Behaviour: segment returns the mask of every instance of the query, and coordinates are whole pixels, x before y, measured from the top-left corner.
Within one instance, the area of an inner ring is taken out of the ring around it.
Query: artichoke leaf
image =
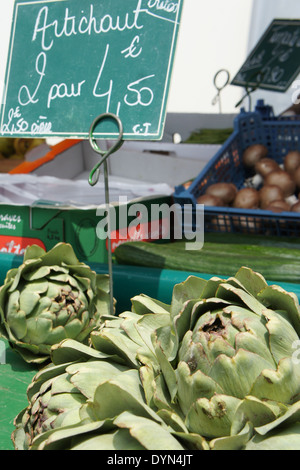
[[[76,423],[60,428],[50,430],[35,437],[29,450],[69,450],[72,440],[75,436],[82,435],[95,432],[99,432],[100,429],[107,426],[107,423],[104,421],[95,421],[97,422],[80,423]],[[111,422],[110,420],[107,421]]]
[[[26,311],[20,310],[19,305],[19,292],[16,291],[10,295],[7,305],[7,311],[6,318],[3,322],[12,340],[14,337],[18,340],[20,340],[26,336],[27,330],[27,324]]]
[[[169,431],[159,423],[141,416],[137,416],[132,413],[126,411],[114,420],[114,424],[121,428],[125,428],[129,430],[130,434],[147,450],[184,450],[184,448],[177,439],[175,439]]]
[[[198,399],[192,406],[186,416],[186,424],[190,432],[199,434],[204,437],[212,439],[212,438],[228,436],[230,435],[231,427],[232,422],[237,409],[240,403],[240,400],[234,397],[226,395],[214,395],[210,400],[203,398]]]
[[[76,265],[83,265],[78,260],[72,247],[69,243],[61,242],[55,245],[53,249],[49,251],[44,254],[41,262],[41,266],[48,265],[52,266],[55,265],[71,265],[69,266]]]
[[[57,395],[65,393],[66,394],[68,393],[73,394],[75,393],[80,394],[80,391],[76,388],[74,386],[71,382],[70,380],[70,376],[71,375],[66,372],[64,372],[52,378],[47,381],[46,380],[40,389],[40,394],[44,393],[45,388],[47,389],[46,390],[51,388],[51,396]]]
[[[24,254],[24,262],[28,261],[26,260],[38,259],[42,256],[45,255],[45,250],[41,247],[37,245],[30,245],[26,250]]]
[[[133,312],[139,314],[137,315],[142,315],[152,313],[169,313],[170,306],[164,303],[154,299],[144,294],[141,294],[136,296],[131,299],[132,309]]]
[[[152,407],[153,398],[155,390],[155,379],[154,372],[153,368],[147,365],[145,365],[140,368],[139,374],[140,372],[140,379],[142,383],[144,391],[145,397],[146,402],[148,406]]]
[[[24,291],[25,292],[29,294],[35,293],[39,294],[43,294],[47,292],[48,288],[48,280],[46,279],[42,280],[38,280],[28,283],[27,282],[21,290],[21,295]]]
[[[245,332],[236,334],[236,349],[243,349],[257,354],[265,359],[269,362],[271,368],[275,368],[276,364],[270,351],[265,341],[258,337],[254,334],[249,332]]]
[[[165,354],[163,348],[161,344],[160,335],[161,330],[165,330],[162,328],[155,332],[154,335],[155,339],[153,340],[155,344],[155,350],[156,356],[160,365],[161,370],[168,388],[170,395],[172,403],[177,393],[177,385],[176,374],[168,358]]]
[[[157,412],[159,416],[160,417],[161,417],[163,421],[170,429],[171,430],[175,432],[187,434],[189,434],[188,430],[186,427],[184,422],[180,416],[172,410],[170,409],[162,409]]]
[[[262,399],[267,399],[290,405],[300,400],[300,364],[295,363],[292,358],[283,358],[279,363],[276,371],[268,369],[262,371],[258,377],[254,382],[250,394]]]
[[[108,380],[117,377],[122,372],[126,371],[128,368],[119,364],[115,364],[105,361],[101,361],[89,361],[85,363],[74,364],[67,367],[66,370],[70,376],[70,382],[72,386],[88,399],[92,400],[94,396],[97,386]]]
[[[87,313],[83,317],[82,321],[79,320],[81,319],[75,318],[71,320],[69,322],[67,317],[64,322],[61,322],[66,324],[63,326],[65,333],[65,338],[72,338],[76,339],[81,342],[84,342],[84,340],[88,335],[88,334],[93,328],[93,326],[89,326],[88,322],[89,318],[88,317],[88,313]],[[53,343],[52,338],[52,333],[49,337],[51,343]],[[55,333],[55,330],[53,330],[53,333]],[[62,341],[63,337],[59,342]]]
[[[171,318],[173,319],[179,315],[184,306],[187,301],[196,300],[200,299],[204,288],[208,281],[195,276],[190,276],[184,281],[174,286],[173,291],[171,305]]]
[[[217,438],[210,441],[209,444],[211,450],[226,451],[231,450],[243,450],[253,435],[253,427],[250,423],[246,423],[244,427],[239,434]]]
[[[219,286],[224,280],[220,278],[216,277],[212,277],[207,281],[206,285],[205,285],[201,295],[201,299],[206,299],[215,298],[217,290]]]
[[[197,370],[201,370],[204,374],[208,374],[210,370],[212,365],[205,349],[205,343],[204,345],[199,341],[193,341],[193,332],[188,330],[184,337],[179,350],[178,355],[179,366],[182,361],[187,364],[191,372],[195,372]],[[204,336],[198,333],[198,339]],[[206,340],[205,336],[203,340]]]
[[[293,451],[300,450],[300,423],[298,422],[284,428],[282,429],[276,429],[273,433],[267,434],[264,436],[256,434],[245,446],[245,450],[250,451],[268,451],[273,450],[280,451],[278,450]]]
[[[289,321],[285,317],[284,312],[278,312],[270,310],[265,310],[264,315],[268,321],[266,327],[269,332],[269,344],[270,350],[277,363],[284,357],[291,357],[293,354],[293,343],[298,340],[298,336],[295,330]]]
[[[241,399],[250,394],[250,391],[254,382],[260,374],[262,369],[270,369],[270,363],[265,359],[254,353],[240,349],[237,352],[235,356],[231,358],[221,354],[215,361],[211,368],[210,375],[221,387],[225,394],[236,397]]]
[[[182,415],[182,412],[180,408],[176,403],[172,403],[169,391],[164,378],[161,373],[155,377],[153,393],[153,403],[155,407],[159,410],[163,410],[169,412],[175,412]],[[159,411],[158,414],[159,416]]]
[[[258,315],[262,315],[263,311],[265,307],[262,303],[250,294],[249,294],[243,289],[234,287],[228,283],[221,283],[217,291],[216,296],[224,300],[226,300],[234,304],[238,304],[241,306],[247,307],[253,312]]]
[[[232,306],[233,305],[223,308],[224,314],[229,315],[231,319],[230,321],[233,327],[242,332],[248,332],[254,334],[261,342],[269,347],[268,335],[268,331],[266,325],[267,319],[263,316],[259,316],[254,313],[248,309],[236,305]]]
[[[236,411],[232,424],[231,431],[231,435],[235,436],[241,432],[243,427],[250,422],[252,427],[258,427],[273,421],[285,411],[286,407],[281,406],[275,402],[269,401],[266,400],[262,401],[253,396],[249,396],[242,400]]]
[[[151,336],[154,331],[159,329],[170,325],[170,314],[160,313],[162,314],[147,314],[142,317],[135,322],[135,327],[143,341],[147,346],[151,350],[153,350],[153,344],[152,346]]]
[[[193,307],[189,328],[193,329],[197,329],[198,324],[199,320],[201,320],[205,313],[210,312],[214,312],[217,310],[222,309],[229,305],[231,305],[230,302],[226,301],[222,299],[212,297],[212,298],[203,299],[195,304]]]
[[[94,396],[92,400],[88,401],[87,413],[89,414],[92,420],[102,420],[114,418],[124,411],[130,411],[135,414],[153,419],[159,422],[161,421],[157,414],[146,404],[145,398],[142,389],[138,371],[134,369],[130,369],[121,373],[117,376],[102,383],[96,388]]]
[[[100,360],[112,359],[116,360],[117,358],[106,353],[98,350],[72,339],[65,339],[61,343],[53,345],[51,349],[51,355],[52,361],[55,365],[55,367],[64,367],[64,364],[79,361],[87,360],[91,359]],[[46,375],[49,369],[46,369],[45,371]]]
[[[208,442],[201,436],[198,434],[188,432],[188,433],[181,432],[177,431],[178,432],[172,432],[172,435],[178,438],[178,440],[184,444],[185,444],[185,448],[191,450],[198,450],[205,451],[210,450]]]
[[[265,289],[268,285],[264,277],[260,273],[254,272],[251,268],[245,267],[241,267],[235,275],[234,279],[240,283],[243,287],[245,289],[251,294],[255,297],[257,297],[259,293]]]
[[[25,272],[25,270],[23,271],[22,276],[26,281],[37,281],[37,280],[46,278],[51,272],[51,267],[49,266],[40,266],[40,267],[31,271]]]
[[[127,429],[118,429],[113,432],[90,437],[87,436],[83,439],[78,438],[73,440],[71,447],[71,449],[76,451],[107,450],[119,450],[123,451],[134,450],[146,450],[136,439],[132,437]]]
[[[23,342],[28,344],[32,343],[38,346],[45,344],[49,345],[48,349],[50,350],[51,345],[57,344],[66,338],[66,333],[64,327],[60,326],[53,328],[53,323],[50,318],[46,318],[42,317],[34,317],[27,319],[27,335],[23,338]]]
[[[66,393],[55,394],[51,393],[51,398],[47,404],[47,411],[56,415],[60,416],[64,415],[64,412],[70,410],[79,409],[82,404],[86,402],[83,396],[77,393],[70,393],[66,392]],[[43,404],[42,402],[41,400],[41,404]]]
[[[94,331],[92,337],[92,342],[96,350],[101,351],[111,356],[118,357],[120,361],[125,362],[131,367],[138,367],[137,354],[137,345],[129,338],[124,333],[121,329],[107,328],[105,329],[101,329],[98,331]]]
[[[23,360],[29,364],[43,365],[49,359],[49,355],[50,351],[46,348],[41,348],[35,345],[29,344],[22,342],[14,341],[14,348],[23,359]]]
[[[188,413],[191,407],[201,396],[209,399],[216,393],[221,395],[223,391],[219,385],[210,377],[199,370],[192,374],[188,366],[185,362],[180,362],[176,371],[178,391],[178,401],[185,416]]]
[[[255,428],[256,432],[262,436],[266,435],[271,431],[275,430],[275,431],[281,427],[285,427],[300,422],[300,401],[299,401],[289,407],[282,415],[275,420],[269,423]]]
[[[34,401],[35,397],[39,395],[41,390],[43,386],[50,387],[46,384],[51,384],[55,380],[63,374],[65,373],[65,369],[68,364],[56,365],[50,363],[37,372],[32,381],[29,385],[27,389],[27,397],[30,402]]]
[[[299,302],[298,298],[295,293],[286,291],[281,287],[276,285],[272,285],[263,290],[257,297],[271,309],[278,310],[282,310],[288,312],[289,317],[292,324],[299,337],[300,335],[300,311]],[[275,308],[272,306],[276,306]]]
[[[195,304],[197,304],[197,300],[186,301],[181,311],[177,315],[173,317],[173,332],[176,339],[176,344],[175,342],[176,349],[187,331],[191,328],[191,317]]]

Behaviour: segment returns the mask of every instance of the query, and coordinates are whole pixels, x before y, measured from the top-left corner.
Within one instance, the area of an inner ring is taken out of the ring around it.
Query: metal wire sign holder
[[[212,101],[212,105],[220,104],[219,105],[219,112],[221,115],[222,111],[221,92],[226,88],[230,81],[230,75],[229,71],[225,69],[221,69],[215,74],[214,79],[214,85],[217,91],[217,94]],[[219,85],[218,83],[218,79],[221,74],[225,74],[226,78],[224,84]]]
[[[102,157],[95,167],[92,170],[89,176],[89,185],[94,186],[98,183],[100,174],[100,168],[103,164],[104,172],[105,196],[105,201],[107,214],[108,230],[108,267],[109,275],[110,297],[110,311],[112,316],[114,313],[114,300],[113,277],[113,263],[112,259],[111,234],[110,206],[109,187],[108,164],[107,163],[108,157],[117,151],[123,144],[123,125],[119,117],[111,113],[105,113],[98,116],[93,122],[90,128],[89,135],[89,141],[92,149]],[[99,147],[97,142],[93,135],[96,127],[100,122],[108,119],[117,122],[119,135],[118,138],[113,146],[107,150],[103,150]]]

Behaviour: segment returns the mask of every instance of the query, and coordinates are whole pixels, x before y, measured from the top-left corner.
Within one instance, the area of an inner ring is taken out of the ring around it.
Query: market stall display
[[[72,11],[65,2],[52,0],[47,7],[41,2],[22,0],[15,5],[0,126],[0,159],[20,162],[0,177],[0,449],[31,450],[172,451],[249,450],[300,450],[300,216],[300,119],[296,116],[275,116],[272,107],[260,99],[252,113],[251,92],[259,88],[286,90],[299,69],[294,40],[287,40],[300,22],[276,20],[231,84],[245,87],[245,94],[237,107],[248,97],[250,106],[234,115],[222,115],[220,95],[223,88],[216,85],[219,116],[187,115],[185,124],[179,125],[185,115],[173,115],[164,133],[167,100],[183,1],[108,0],[83,7],[80,0],[72,0]],[[68,139],[50,149],[43,138],[56,136]],[[74,63],[74,49],[83,58]],[[30,59],[23,64],[24,46]],[[199,206],[205,217],[197,218]]]

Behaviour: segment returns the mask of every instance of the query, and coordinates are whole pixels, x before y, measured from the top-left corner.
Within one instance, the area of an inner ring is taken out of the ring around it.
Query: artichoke
[[[193,276],[174,287],[171,305],[167,305],[143,295],[132,298],[132,309],[116,317],[107,315],[98,329],[91,333],[89,347],[72,340],[65,340],[52,348],[50,364],[36,375],[28,389],[28,405],[16,418],[12,438],[16,449],[49,450],[56,449],[75,450],[135,450],[139,449],[156,450],[300,450],[300,363],[298,356],[300,325],[300,309],[297,297],[278,286],[269,286],[261,275],[243,266],[236,275],[225,280],[214,277],[207,281]]]
[[[98,275],[87,265],[78,261],[71,245],[60,243],[48,252],[35,245],[27,248],[22,265],[9,271],[3,285],[0,290],[0,332],[9,342],[10,346],[18,352],[27,363],[41,364],[50,360],[51,347],[67,338],[75,339],[79,342],[87,342],[91,331],[100,325],[102,314],[109,313],[109,281],[107,275]]]

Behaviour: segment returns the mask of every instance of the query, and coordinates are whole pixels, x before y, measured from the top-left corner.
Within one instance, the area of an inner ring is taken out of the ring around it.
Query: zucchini
[[[300,248],[300,237],[292,237],[264,236],[256,234],[244,234],[224,232],[225,233],[215,232],[207,232],[204,236],[204,241],[210,243],[242,244],[254,245],[269,246],[277,247],[296,248]]]
[[[194,251],[185,250],[185,243],[179,242],[159,244],[149,242],[133,241],[119,245],[115,251],[115,258],[118,264],[122,264],[183,271],[203,273],[222,276],[234,276],[242,266],[246,266],[250,268],[264,276],[266,280],[298,283],[300,279],[300,250],[281,247],[276,248],[270,247],[264,247],[257,245],[248,245],[205,243],[204,247],[200,250]]]

